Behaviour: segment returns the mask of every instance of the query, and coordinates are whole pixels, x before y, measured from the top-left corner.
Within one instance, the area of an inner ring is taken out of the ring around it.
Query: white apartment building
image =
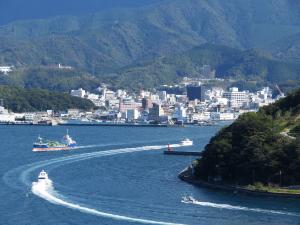
[[[228,99],[230,108],[231,107],[240,107],[244,105],[244,104],[249,102],[248,93],[244,91],[240,92],[237,87],[233,87],[229,89],[229,91],[223,93],[223,97],[227,99]]]

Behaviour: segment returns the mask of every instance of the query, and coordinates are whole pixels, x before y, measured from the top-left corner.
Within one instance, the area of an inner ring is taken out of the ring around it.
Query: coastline
[[[117,127],[159,127],[163,128],[170,127],[184,127],[184,125],[177,125],[159,124],[139,124],[121,123],[62,123],[54,124],[48,123],[50,124],[42,123],[41,124],[35,123],[11,123],[7,122],[9,123],[0,123],[0,127],[1,125],[6,126],[98,126]]]
[[[197,186],[205,187],[206,188],[213,189],[221,191],[227,191],[239,194],[237,193],[246,194],[257,196],[276,197],[290,198],[293,198],[300,199],[300,194],[280,193],[276,193],[263,191],[246,189],[246,188],[239,186],[235,186],[222,183],[214,183],[206,181],[199,179],[195,179],[193,175],[192,174],[192,168],[189,166],[182,171],[178,174],[178,178],[190,184]]]

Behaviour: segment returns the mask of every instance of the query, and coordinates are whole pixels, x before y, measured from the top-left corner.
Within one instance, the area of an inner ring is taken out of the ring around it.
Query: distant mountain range
[[[174,54],[171,56],[160,57],[146,61],[135,63],[112,72],[99,74],[96,76],[78,69],[59,69],[58,67],[34,66],[25,69],[21,68],[16,70],[8,76],[4,75],[0,77],[0,84],[15,85],[27,88],[40,88],[59,91],[67,91],[81,87],[90,90],[95,89],[102,81],[115,88],[122,88],[133,89],[158,87],[162,84],[172,84],[180,81],[184,76],[195,77],[201,77],[202,66],[207,64],[216,69],[219,78],[225,78],[234,80],[239,87],[255,90],[265,85],[268,85],[273,83],[286,85],[293,88],[299,85],[300,64],[292,62],[279,61],[275,59],[267,53],[261,50],[240,50],[228,47],[208,44],[205,44],[183,52]]]
[[[47,19],[23,20],[0,26],[0,64],[10,64],[23,67],[33,67],[46,66],[59,63],[72,66],[77,69],[86,71],[97,77],[121,75],[128,74],[128,68],[138,72],[141,78],[146,77],[152,80],[157,78],[161,82],[167,81],[175,74],[169,74],[182,70],[183,63],[180,57],[185,57],[197,47],[207,43],[219,46],[226,46],[237,49],[238,54],[231,62],[233,50],[228,51],[228,55],[221,55],[225,58],[223,63],[214,63],[209,54],[207,60],[203,59],[207,56],[202,54],[200,62],[193,61],[183,66],[187,67],[185,73],[197,73],[196,67],[200,67],[202,62],[209,61],[223,75],[229,73],[234,76],[238,74],[243,77],[259,76],[261,80],[278,81],[287,79],[299,80],[300,76],[293,62],[300,61],[300,6],[297,0],[226,0],[184,0],[164,1],[143,1],[139,5],[129,4],[122,4],[117,7],[104,7],[98,12],[88,11],[83,10],[81,15],[77,11],[68,16],[58,16]],[[240,68],[238,65],[246,63],[247,58],[238,60],[241,49],[253,60],[257,56],[256,62],[264,58],[268,58],[263,62],[269,64],[267,71],[261,72],[262,68],[256,68],[254,63],[250,69],[248,67]],[[162,60],[173,61],[171,66],[165,66],[169,63],[163,63],[164,71],[157,70]],[[156,73],[152,76],[148,69],[155,69]],[[294,66],[284,62],[278,62],[273,60],[289,61]],[[248,50],[251,49],[264,49],[265,53],[259,50]],[[281,77],[277,74],[284,72]],[[225,50],[221,47],[219,52]],[[283,71],[277,70],[285,67]]]

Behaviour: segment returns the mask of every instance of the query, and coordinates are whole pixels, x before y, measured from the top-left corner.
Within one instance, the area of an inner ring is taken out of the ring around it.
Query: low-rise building
[[[12,72],[12,68],[14,67],[10,66],[0,66],[0,72],[6,75],[11,72]]]

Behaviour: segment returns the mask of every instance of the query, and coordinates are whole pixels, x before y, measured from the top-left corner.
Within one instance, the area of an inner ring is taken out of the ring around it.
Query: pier
[[[166,155],[174,155],[189,156],[201,156],[202,154],[202,152],[186,151],[173,151],[165,150],[164,153]]]

